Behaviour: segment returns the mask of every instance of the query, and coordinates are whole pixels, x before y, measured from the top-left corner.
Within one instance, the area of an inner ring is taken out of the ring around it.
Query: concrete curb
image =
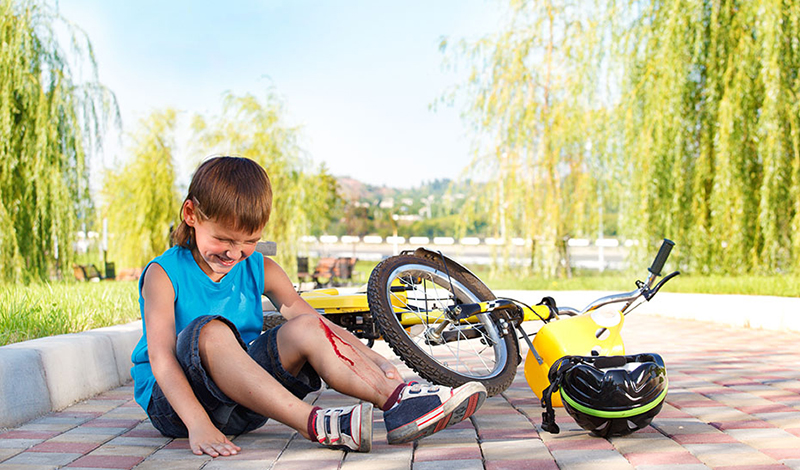
[[[86,332],[37,339],[0,347],[0,428],[13,426],[27,421],[50,411],[62,409],[76,402],[121,385],[130,379],[130,353],[141,336],[141,321],[135,321],[128,324],[98,329]]]

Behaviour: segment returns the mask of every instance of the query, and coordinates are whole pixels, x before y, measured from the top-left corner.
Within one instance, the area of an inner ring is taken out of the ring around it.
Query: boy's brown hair
[[[191,200],[199,217],[228,225],[235,230],[251,232],[262,229],[270,217],[272,201],[272,190],[269,178],[265,170],[257,163],[249,159],[240,157],[221,156],[208,159],[199,166],[192,178],[188,192],[181,209],[181,223],[172,235],[173,243],[180,246],[192,248],[194,244],[194,229],[183,220],[183,205]]]

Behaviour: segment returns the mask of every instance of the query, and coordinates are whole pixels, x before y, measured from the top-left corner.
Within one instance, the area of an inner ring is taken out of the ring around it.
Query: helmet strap
[[[566,372],[580,361],[575,361],[576,357],[566,356],[558,360],[550,369],[548,375],[550,382],[549,386],[542,392],[541,406],[546,409],[542,414],[542,429],[553,434],[557,434],[561,431],[555,420],[555,413],[552,404],[552,394],[559,391]]]

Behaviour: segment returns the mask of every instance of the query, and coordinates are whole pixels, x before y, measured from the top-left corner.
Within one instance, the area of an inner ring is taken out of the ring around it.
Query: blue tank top
[[[169,277],[175,292],[175,299],[174,303],[176,332],[180,332],[195,318],[205,315],[221,315],[230,320],[239,331],[244,342],[248,344],[260,335],[263,323],[261,295],[264,290],[264,274],[263,255],[257,252],[237,264],[218,282],[212,281],[197,264],[188,248],[174,246],[150,262],[143,272],[153,263],[159,264]],[[134,382],[134,399],[147,412],[155,380],[149,360],[147,347],[146,328],[144,321],[144,301],[141,293],[144,279],[144,274],[139,281],[139,302],[143,328],[142,337],[132,352],[133,365],[131,372]]]

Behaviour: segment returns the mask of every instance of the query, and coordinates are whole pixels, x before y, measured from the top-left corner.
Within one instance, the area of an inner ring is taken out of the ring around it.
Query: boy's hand
[[[212,457],[235,455],[242,449],[233,443],[215,427],[211,426],[189,432],[189,441],[192,452],[197,455],[207,454]]]

